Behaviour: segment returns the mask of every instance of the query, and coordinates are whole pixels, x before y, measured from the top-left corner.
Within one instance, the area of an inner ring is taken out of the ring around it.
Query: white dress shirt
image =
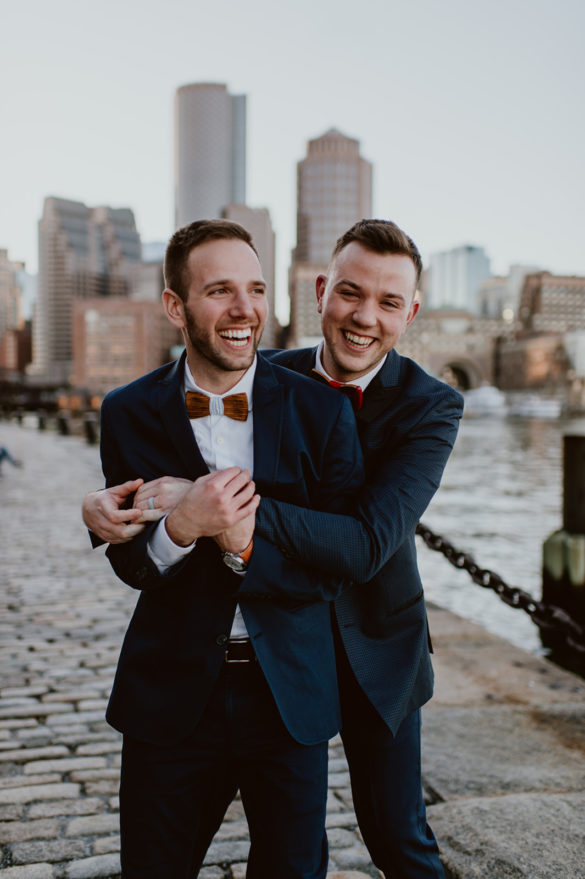
[[[253,471],[253,427],[252,394],[257,361],[255,357],[252,364],[236,385],[222,395],[214,395],[205,389],[197,385],[185,360],[184,391],[196,391],[210,396],[210,415],[190,420],[196,442],[206,464],[211,472],[233,466]],[[166,516],[159,523],[148,544],[148,554],[162,574],[189,554],[195,546],[196,541],[185,547],[175,544],[168,535],[165,524]],[[236,393],[246,393],[248,400],[248,416],[246,421],[238,421],[224,416],[222,398]],[[238,605],[229,638],[249,637]]]

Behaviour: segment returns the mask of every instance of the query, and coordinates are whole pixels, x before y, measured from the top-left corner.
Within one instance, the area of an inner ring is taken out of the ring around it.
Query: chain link
[[[585,629],[569,616],[562,608],[541,602],[525,591],[517,587],[510,587],[497,573],[485,568],[480,568],[472,556],[455,548],[449,541],[432,531],[422,523],[418,523],[416,532],[429,548],[442,553],[449,562],[456,567],[467,571],[474,582],[483,588],[492,589],[507,606],[524,610],[540,630],[553,632],[562,636],[566,645],[581,656],[585,658]]]

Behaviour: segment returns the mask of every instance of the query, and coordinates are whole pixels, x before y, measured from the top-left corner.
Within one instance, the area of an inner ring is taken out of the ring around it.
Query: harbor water
[[[542,545],[544,540],[562,525],[562,480],[563,434],[569,433],[585,434],[585,420],[518,418],[492,415],[484,417],[463,417],[454,450],[446,468],[441,486],[422,519],[423,523],[453,544],[456,548],[470,554],[481,568],[493,569],[509,586],[521,588],[540,600]],[[418,538],[419,564],[427,599],[483,626],[490,631],[531,652],[542,653],[538,630],[524,610],[509,607],[491,590],[476,585],[466,571],[456,569],[438,552],[429,549]]]

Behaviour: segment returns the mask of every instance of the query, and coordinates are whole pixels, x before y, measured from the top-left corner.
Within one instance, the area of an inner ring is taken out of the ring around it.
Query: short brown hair
[[[213,219],[196,221],[177,230],[170,239],[166,251],[164,263],[164,277],[166,287],[176,293],[185,302],[188,297],[189,280],[187,270],[187,263],[190,252],[196,247],[211,240],[232,239],[242,240],[258,255],[250,233],[242,226],[235,222],[223,219]]]
[[[384,254],[388,253],[408,256],[413,262],[416,272],[416,282],[418,286],[423,266],[421,255],[414,241],[392,221],[375,219],[362,219],[354,224],[351,228],[338,238],[332,253],[332,260],[347,246],[354,241],[377,253]]]

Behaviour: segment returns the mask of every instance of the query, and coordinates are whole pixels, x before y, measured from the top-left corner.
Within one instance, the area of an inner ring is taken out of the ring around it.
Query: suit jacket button
[[[224,634],[221,634],[216,637],[216,644],[220,646],[224,646],[228,641],[228,636]]]

